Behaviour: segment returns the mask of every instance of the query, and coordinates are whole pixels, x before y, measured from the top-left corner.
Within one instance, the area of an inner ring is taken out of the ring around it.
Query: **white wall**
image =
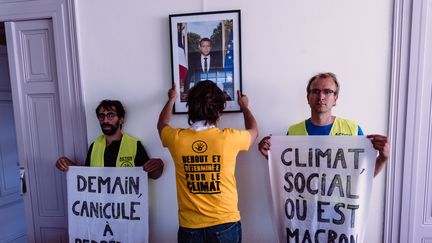
[[[125,129],[142,140],[151,157],[161,157],[165,162],[165,172],[161,178],[149,183],[150,211],[150,241],[160,243],[175,242],[178,228],[174,168],[168,151],[161,146],[156,129],[158,115],[166,100],[166,93],[171,84],[168,15],[178,13],[241,9],[243,91],[250,97],[250,107],[257,119],[260,132],[259,139],[268,134],[280,135],[285,134],[288,126],[309,116],[309,108],[306,101],[305,87],[309,77],[321,71],[331,71],[337,74],[341,83],[341,92],[335,114],[358,121],[366,133],[386,133],[388,116],[392,14],[392,1],[340,1],[336,0],[318,1],[303,1],[275,0],[259,1],[225,0],[213,1],[203,0],[161,1],[137,0],[117,1],[113,0],[77,0],[76,8],[81,75],[86,109],[89,143],[101,132],[93,110],[102,98],[121,99],[128,111]],[[239,205],[242,217],[244,242],[276,242],[270,215],[270,198],[267,163],[257,152],[256,142],[248,153],[239,154],[236,174],[239,193]],[[375,179],[366,242],[382,242],[384,190],[384,172]],[[243,128],[242,114],[225,114],[219,126]],[[185,115],[175,115],[171,121],[174,126],[183,127],[187,124]]]

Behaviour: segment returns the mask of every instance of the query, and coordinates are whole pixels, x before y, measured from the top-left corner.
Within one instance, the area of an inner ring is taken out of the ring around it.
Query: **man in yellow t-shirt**
[[[169,124],[173,107],[177,94],[176,88],[168,90],[168,100],[161,112],[157,127],[164,147],[168,148],[174,161],[176,174],[176,179],[179,214],[179,221],[178,242],[221,242],[241,242],[241,233],[240,214],[237,203],[238,199],[235,176],[234,176],[237,154],[241,151],[247,151],[258,135],[256,122],[248,107],[248,98],[237,91],[239,105],[244,116],[246,130],[240,130],[229,128],[221,130],[215,126],[225,107],[226,102],[224,93],[217,86],[214,82],[206,80],[198,83],[189,90],[187,103],[189,128],[172,128]]]

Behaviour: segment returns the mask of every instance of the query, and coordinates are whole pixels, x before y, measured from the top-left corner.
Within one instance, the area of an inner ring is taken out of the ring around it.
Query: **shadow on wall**
[[[277,242],[275,227],[273,224],[272,215],[271,195],[268,164],[267,160],[258,152],[256,141],[249,149],[249,151],[240,153],[237,158],[236,173],[237,185],[239,197],[239,208],[241,216],[242,227],[244,242]],[[257,200],[257,198],[261,198],[261,200]]]

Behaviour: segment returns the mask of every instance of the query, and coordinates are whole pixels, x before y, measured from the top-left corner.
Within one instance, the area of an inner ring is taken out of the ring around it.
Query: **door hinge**
[[[22,167],[20,167],[20,175],[21,189],[20,194],[22,195],[27,192],[27,189],[25,177],[25,169]]]

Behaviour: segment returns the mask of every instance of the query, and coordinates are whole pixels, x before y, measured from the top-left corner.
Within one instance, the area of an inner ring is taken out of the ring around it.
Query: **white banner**
[[[369,207],[369,200],[371,192],[376,156],[376,152],[373,148],[370,140],[363,136],[271,136],[271,151],[269,155],[269,169],[273,203],[274,217],[280,242],[363,242],[367,214]]]
[[[148,242],[148,189],[147,174],[143,171],[142,167],[112,168],[102,167],[85,167],[73,166],[68,169],[67,177],[68,207],[69,243],[137,243]]]

